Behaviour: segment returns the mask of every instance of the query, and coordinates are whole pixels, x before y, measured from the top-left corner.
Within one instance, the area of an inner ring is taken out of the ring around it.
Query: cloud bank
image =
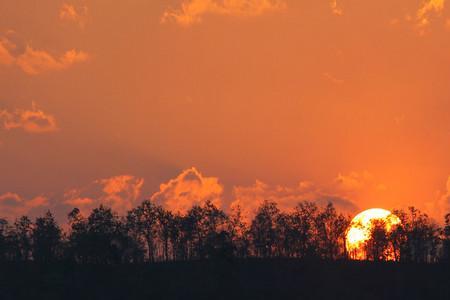
[[[320,206],[326,205],[329,202],[333,203],[337,209],[345,213],[353,214],[366,205],[364,202],[367,195],[383,191],[387,188],[382,184],[377,183],[373,175],[366,171],[362,172],[352,172],[348,174],[340,174],[330,183],[320,185],[310,181],[301,181],[297,186],[291,187],[279,185],[272,186],[257,180],[252,186],[237,186],[233,188],[233,194],[234,200],[230,203],[231,210],[239,207],[244,217],[247,221],[252,219],[259,206],[266,200],[277,203],[278,207],[283,211],[291,211],[299,202],[306,201],[314,202]]]
[[[182,2],[180,8],[174,10],[172,9],[166,10],[162,18],[162,22],[173,21],[183,26],[187,26],[201,22],[204,15],[212,14],[213,15],[224,15],[248,17],[261,15],[268,12],[278,11],[286,8],[286,3],[281,0],[188,0]]]
[[[277,203],[278,207],[283,211],[291,211],[299,203],[305,201],[315,202],[319,205],[325,205],[330,201],[340,210],[344,212],[351,213],[357,211],[357,207],[353,202],[341,195],[327,191],[323,188],[309,181],[302,181],[296,187],[276,186],[271,186],[262,182],[257,180],[252,186],[238,186],[234,187],[233,192],[234,199],[230,205],[231,209],[235,209],[239,207],[244,218],[248,222],[253,218],[259,206],[266,200]]]
[[[307,201],[314,202],[320,206],[324,206],[330,202],[341,212],[352,215],[363,209],[375,206],[365,202],[369,195],[376,195],[376,199],[387,189],[383,184],[377,183],[373,175],[366,171],[340,174],[333,180],[326,184],[319,184],[309,181],[301,181],[296,186],[270,185],[256,179],[254,184],[246,186],[233,186],[230,198],[226,199],[223,186],[217,177],[206,177],[195,168],[190,168],[183,171],[174,178],[160,185],[160,189],[151,196],[150,200],[166,209],[176,213],[184,214],[195,205],[203,205],[206,201],[210,201],[218,207],[227,211],[232,211],[239,208],[245,221],[250,222],[260,205],[266,200],[276,203],[281,211],[290,212],[300,202]],[[131,175],[120,175],[93,181],[90,185],[66,190],[60,203],[61,197],[42,195],[28,199],[21,197],[18,193],[8,192],[0,195],[0,217],[7,217],[11,219],[30,213],[34,215],[48,209],[54,210],[57,216],[62,217],[74,207],[79,208],[84,215],[88,215],[93,209],[101,205],[110,207],[121,215],[125,215],[130,210],[140,204],[143,199],[142,194],[144,179]],[[450,210],[450,175],[446,184],[446,190],[438,193],[434,201],[425,203],[425,211],[441,222],[442,215]]]

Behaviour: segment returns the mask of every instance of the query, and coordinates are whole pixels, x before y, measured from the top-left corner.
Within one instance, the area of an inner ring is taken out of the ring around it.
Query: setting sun
[[[373,226],[373,222],[378,220],[384,222],[386,232],[390,232],[394,225],[400,224],[400,219],[389,211],[381,208],[372,208],[364,211],[355,216],[352,221],[348,230],[346,238],[346,247],[350,258],[358,260],[362,260],[367,258],[365,247],[367,242],[371,237],[371,233]],[[393,253],[389,253],[386,257],[390,260],[394,259]],[[391,248],[387,250],[391,252]]]

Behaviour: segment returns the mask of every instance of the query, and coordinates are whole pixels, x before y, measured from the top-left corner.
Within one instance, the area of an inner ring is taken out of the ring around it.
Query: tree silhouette
[[[408,212],[400,210],[393,211],[400,218],[401,222],[399,231],[405,238],[401,239],[400,248],[400,260],[405,261],[420,263],[436,261],[439,242],[440,240],[439,235],[441,230],[428,216],[417,209],[413,207],[409,207]]]
[[[365,241],[365,250],[367,259],[375,261],[384,261],[390,258],[389,244],[389,240],[388,233],[386,227],[386,221],[377,219],[371,221],[369,240]]]
[[[250,229],[250,234],[253,244],[255,251],[256,256],[259,257],[265,258],[274,256],[275,252],[275,248],[277,240],[277,228],[276,223],[280,213],[279,209],[277,207],[276,203],[265,200],[259,208],[256,215],[253,220]]]
[[[173,221],[173,214],[169,211],[165,210],[161,207],[157,207],[156,213],[158,224],[158,233],[161,243],[162,243],[163,257],[164,260],[168,262],[170,254],[169,251],[170,247],[169,246],[171,234],[171,225]]]
[[[316,235],[316,225],[319,212],[317,205],[314,203],[305,201],[298,204],[292,214],[292,234],[293,236],[291,246],[295,256],[301,258],[309,258],[317,256],[318,242]]]
[[[27,261],[31,259],[32,255],[32,243],[31,239],[32,231],[32,223],[27,216],[23,216],[14,222],[14,227],[12,230],[11,235],[12,245],[14,249],[13,254],[15,260],[23,261]]]
[[[227,232],[228,222],[229,222],[228,218],[224,212],[216,207],[211,201],[207,201],[202,208],[202,219],[199,227],[204,242],[201,246],[202,249],[201,254],[201,258],[214,258],[227,257],[232,255],[231,235]]]
[[[79,263],[87,263],[89,259],[89,245],[88,234],[87,221],[82,215],[78,208],[74,208],[68,215],[69,225],[70,229],[68,239],[68,249],[66,255],[69,259]]]
[[[320,257],[328,260],[332,260],[345,257],[345,234],[350,223],[350,219],[341,214],[338,215],[333,205],[330,202],[316,217],[315,221],[318,249]]]
[[[101,205],[95,209],[85,218],[77,207],[68,214],[68,229],[65,234],[58,225],[50,211],[32,223],[28,217],[24,216],[18,219],[11,225],[4,219],[0,219],[0,261],[35,261],[43,263],[50,263],[59,260],[67,260],[80,264],[109,264],[166,261],[222,259],[255,257],[264,258],[282,257],[304,259],[338,260],[346,257],[345,237],[350,221],[348,217],[338,213],[331,203],[321,208],[313,202],[301,202],[291,211],[280,211],[274,202],[264,201],[257,210],[255,216],[249,223],[243,218],[240,207],[233,207],[229,215],[209,201],[197,206],[193,206],[186,214],[174,213],[149,201],[144,201],[137,207],[129,211],[124,217],[120,217],[110,208]],[[450,213],[445,218],[446,226],[441,229],[425,214],[412,207],[406,211],[398,210],[393,212],[402,220],[399,224],[388,227],[382,219],[373,222],[370,237],[365,246],[366,258],[373,261],[390,260],[419,263],[426,263],[449,260],[450,253]]]
[[[32,247],[33,257],[35,261],[47,263],[58,259],[61,253],[61,241],[62,233],[53,216],[50,211],[46,211],[48,212],[42,217],[37,218],[31,234],[32,242]]]
[[[6,261],[9,259],[10,253],[10,248],[11,244],[10,239],[10,227],[7,220],[5,219],[0,219],[0,262]]]
[[[275,253],[276,256],[285,257],[292,257],[292,252],[290,246],[293,242],[295,238],[293,234],[293,229],[292,218],[291,214],[280,212],[276,218],[275,222],[275,226],[276,230],[275,235],[276,242]]]
[[[184,230],[184,226],[185,226],[183,217],[179,215],[173,215],[173,216],[169,225],[170,238],[170,242],[172,250],[173,260],[188,260],[188,248],[186,232]]]
[[[122,255],[125,250],[127,238],[125,235],[126,231],[118,216],[110,209],[101,205],[99,208],[94,209],[87,219],[84,219],[78,210],[74,209],[69,215],[69,221],[72,230],[69,236],[69,241],[71,242],[72,252],[77,260],[88,263],[102,264],[111,263],[118,263],[122,261]]]
[[[390,246],[392,250],[392,260],[399,262],[400,260],[401,254],[403,250],[401,249],[405,249],[407,243],[407,239],[404,226],[401,224],[395,224],[391,229],[389,233],[388,231],[388,239]]]
[[[156,258],[156,245],[158,234],[158,230],[157,226],[158,220],[158,207],[151,202],[146,200],[139,206],[129,212],[127,216],[127,225],[130,235],[136,240],[138,244],[143,244],[147,251],[147,258],[150,262],[154,262]]]
[[[450,262],[450,213],[445,216],[445,226],[443,232],[443,255],[442,259],[447,262]]]
[[[242,213],[240,206],[235,206],[237,207],[233,207],[231,213],[229,217],[229,226],[228,230],[231,240],[233,247],[234,256],[240,258],[246,258],[249,254],[250,243],[249,238],[249,230],[243,218]]]
[[[217,256],[218,249],[228,249],[224,243],[227,243],[232,237],[226,232],[228,225],[228,219],[224,212],[218,209],[212,202],[208,201],[202,206],[193,206],[182,219],[181,232],[183,240],[186,244],[189,259],[203,259]]]

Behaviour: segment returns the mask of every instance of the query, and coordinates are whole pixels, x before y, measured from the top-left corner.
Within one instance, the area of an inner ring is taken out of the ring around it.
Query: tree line
[[[65,231],[60,227],[50,211],[32,221],[26,216],[20,217],[10,224],[6,219],[0,219],[0,261],[24,262],[29,261],[48,263],[67,261],[82,264],[110,264],[200,260],[204,259],[259,258],[273,258],[277,257],[305,259],[336,260],[347,259],[350,254],[346,250],[346,234],[351,221],[349,217],[337,212],[332,203],[321,208],[312,202],[300,202],[292,212],[282,212],[274,202],[266,201],[262,203],[251,222],[245,222],[240,209],[236,208],[228,214],[207,201],[203,206],[194,206],[185,214],[174,213],[149,201],[144,202],[121,217],[108,207],[102,205],[95,209],[87,216],[83,216],[78,208],[74,208],[68,215],[68,222]],[[445,225],[442,229],[434,223],[432,219],[412,206],[408,211],[399,210],[393,211],[402,222],[394,227],[386,231],[386,224],[379,220],[374,221],[369,240],[364,247],[365,259],[375,261],[391,259],[402,262],[430,263],[450,261],[450,213],[445,218]]]

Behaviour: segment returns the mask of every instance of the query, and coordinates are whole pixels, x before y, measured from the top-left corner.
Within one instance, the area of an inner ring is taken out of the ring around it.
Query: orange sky
[[[87,210],[103,202],[122,212],[149,197],[171,209],[182,211],[194,203],[210,199],[226,208],[239,203],[250,212],[261,199],[271,199],[287,210],[301,200],[334,201],[338,207],[352,213],[368,207],[396,208],[414,204],[439,219],[450,207],[450,2],[443,0],[382,0],[378,1],[344,0],[133,0],[121,1],[99,0],[17,0],[0,2],[0,214],[12,218],[23,213],[36,214],[49,207],[62,216],[75,204]]]

